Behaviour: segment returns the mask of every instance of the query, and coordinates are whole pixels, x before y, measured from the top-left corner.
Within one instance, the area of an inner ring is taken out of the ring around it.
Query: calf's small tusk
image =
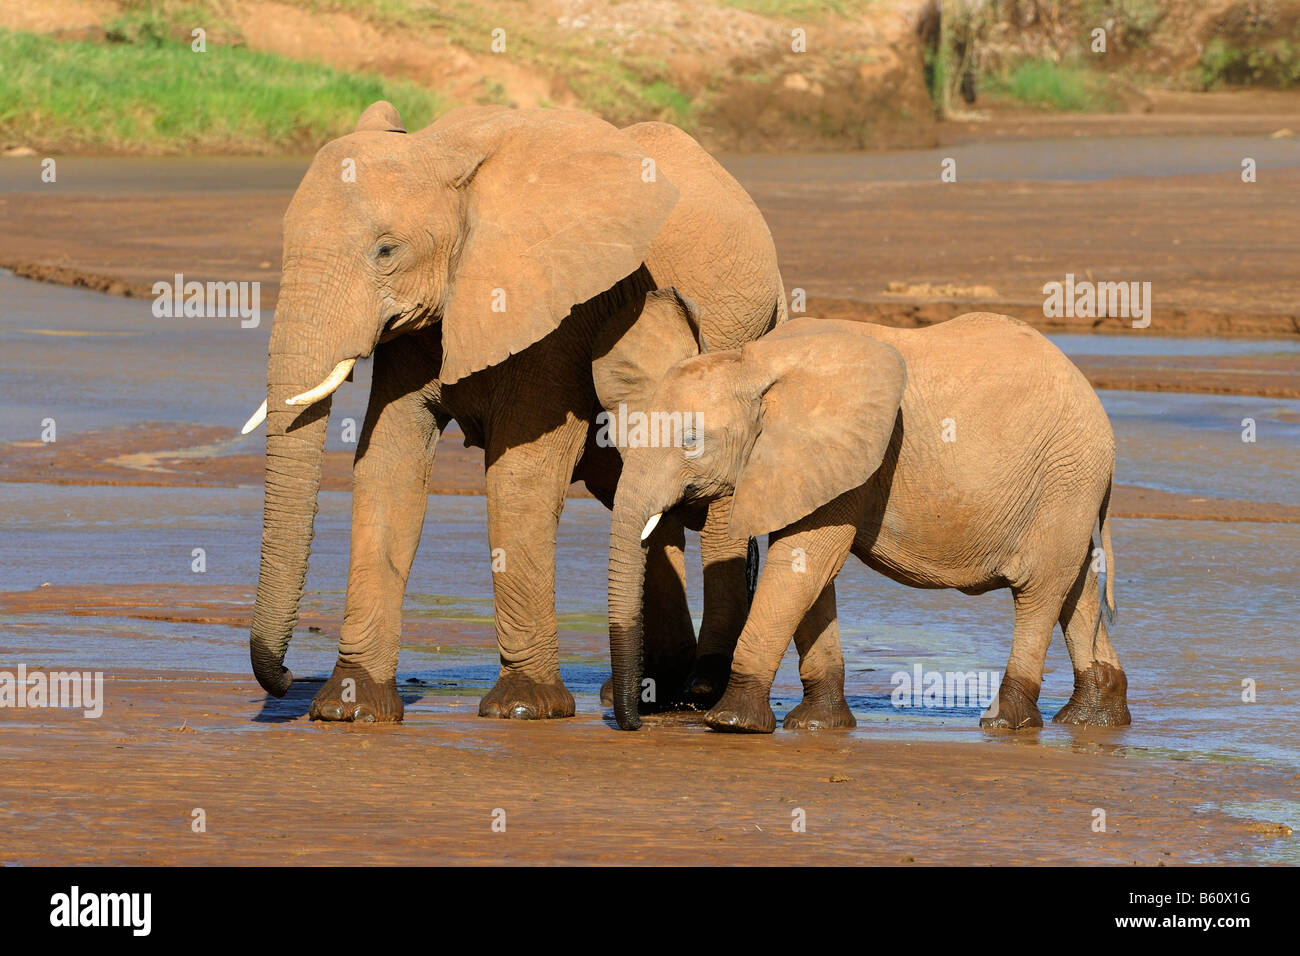
[[[337,364],[324,381],[314,388],[286,400],[286,404],[292,406],[303,406],[313,404],[332,394],[350,375],[357,359],[352,357]]]
[[[654,530],[662,517],[662,513],[656,513],[649,518],[641,534],[641,541],[645,542]]]
[[[265,399],[258,408],[244,425],[241,430],[241,435],[246,435],[255,429],[266,419],[267,411],[267,402]]]

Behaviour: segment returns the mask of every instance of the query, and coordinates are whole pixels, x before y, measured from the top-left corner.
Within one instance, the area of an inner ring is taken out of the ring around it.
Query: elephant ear
[[[800,318],[789,321],[741,349],[741,376],[759,404],[757,436],[740,470],[734,494],[729,533],[736,538],[752,537],[784,528],[842,494],[865,483],[880,466],[893,435],[906,381],[903,359],[894,348],[869,336],[856,322]]]
[[[644,411],[652,394],[671,366],[705,350],[696,306],[673,288],[653,290],[612,316],[593,342],[593,381],[602,408],[614,414],[622,404],[630,411]]]
[[[443,381],[450,383],[503,360],[547,336],[576,306],[606,291],[637,270],[678,199],[677,191],[646,159],[637,142],[599,118],[577,111],[466,109],[423,131],[436,155],[450,160],[450,187],[463,191],[466,225],[443,305]]]

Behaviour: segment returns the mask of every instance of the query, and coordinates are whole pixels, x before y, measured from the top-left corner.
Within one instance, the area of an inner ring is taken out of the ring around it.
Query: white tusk
[[[244,425],[241,430],[241,435],[246,435],[255,429],[266,419],[267,413],[267,402],[265,399],[259,407]]]
[[[654,530],[662,517],[662,513],[656,513],[649,518],[641,534],[641,541],[644,543]]]
[[[355,357],[338,363],[324,381],[314,388],[286,400],[286,404],[292,406],[301,406],[310,405],[331,395],[346,379],[351,372],[357,360]]]

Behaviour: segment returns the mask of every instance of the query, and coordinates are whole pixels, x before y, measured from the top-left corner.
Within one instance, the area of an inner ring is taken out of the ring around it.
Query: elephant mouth
[[[416,303],[411,309],[391,314],[382,326],[377,344],[385,343],[407,332],[439,323],[442,317],[441,311],[427,308],[421,303]]]

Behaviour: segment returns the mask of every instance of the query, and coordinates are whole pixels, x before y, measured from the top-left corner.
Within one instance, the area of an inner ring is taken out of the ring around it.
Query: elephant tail
[[[1105,582],[1104,589],[1104,600],[1101,607],[1102,615],[1108,634],[1114,623],[1117,611],[1114,595],[1115,568],[1114,564],[1109,513],[1109,506],[1113,485],[1113,475],[1099,509],[1099,526],[1104,559]]]

